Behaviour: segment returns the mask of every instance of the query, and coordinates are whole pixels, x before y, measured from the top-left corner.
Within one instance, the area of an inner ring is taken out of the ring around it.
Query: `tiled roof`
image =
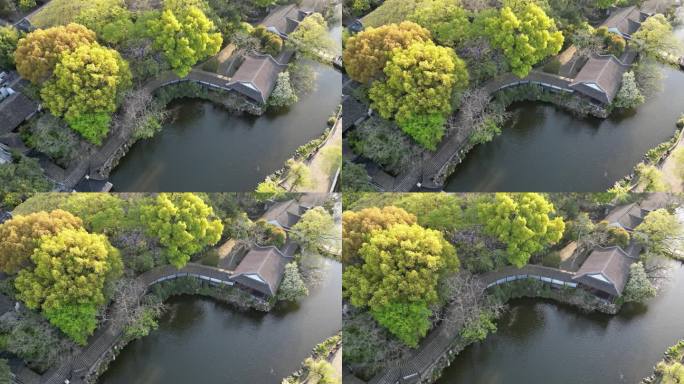
[[[648,212],[649,211],[642,209],[637,203],[633,203],[614,210],[604,219],[611,225],[616,225],[630,231],[637,227],[644,219]]]
[[[622,83],[623,74],[627,71],[628,67],[619,62],[613,55],[608,56],[595,56],[589,59],[576,77],[574,82],[569,87],[593,99],[605,104],[609,104],[613,101],[619,90]]]
[[[640,29],[641,24],[647,16],[640,11],[635,5],[630,7],[622,8],[615,10],[605,22],[600,26],[606,27],[609,29],[616,29],[626,37],[628,37]]]
[[[274,58],[269,55],[248,55],[228,84],[230,88],[260,103],[265,104],[275,87],[279,73],[286,69],[287,65],[278,63]]]
[[[289,258],[284,255],[275,247],[258,247],[250,250],[237,267],[231,279],[235,282],[269,296],[273,296],[276,294],[284,273],[285,264],[288,262]]]
[[[574,280],[585,285],[614,296],[620,296],[623,291],[629,277],[630,266],[635,260],[618,246],[606,248],[598,248],[593,250],[576,274]]]
[[[10,133],[29,117],[38,111],[39,105],[34,101],[21,93],[16,93],[0,103],[0,123],[0,135]]]

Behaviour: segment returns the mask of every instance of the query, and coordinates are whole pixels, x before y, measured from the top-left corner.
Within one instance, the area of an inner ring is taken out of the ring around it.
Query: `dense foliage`
[[[214,32],[215,27],[212,21],[208,19],[202,10],[194,6],[179,8],[168,7],[162,13],[159,19],[153,19],[148,22],[149,36],[154,39],[155,47],[163,52],[168,62],[179,77],[185,77],[196,63],[203,59],[216,54],[220,50],[223,40],[221,34]]]
[[[10,69],[14,67],[15,63],[14,55],[20,36],[18,31],[12,27],[7,26],[3,27],[0,27],[0,69]]]
[[[297,301],[310,293],[309,292],[299,272],[298,266],[296,262],[290,262],[285,266],[285,270],[283,278],[277,294],[279,300],[288,301]]]
[[[562,32],[558,31],[554,20],[546,15],[543,9],[532,2],[526,2],[514,8],[508,7],[502,8],[495,17],[488,18],[485,22],[485,33],[489,38],[493,46],[502,49],[514,74],[521,78],[525,77],[531,71],[532,66],[548,56],[558,53],[563,46],[564,38]]]
[[[325,244],[333,238],[337,237],[333,218],[324,208],[319,206],[308,210],[303,214],[301,218],[291,229],[290,234],[303,248],[309,251],[316,252],[322,251]]]
[[[477,209],[479,219],[487,233],[495,237],[507,246],[507,253],[509,262],[518,267],[524,266],[533,254],[539,252],[548,246],[556,243],[562,238],[565,227],[562,217],[551,217],[555,210],[553,205],[542,195],[535,193],[512,194],[498,193],[491,198],[487,198],[478,204]]]
[[[191,256],[199,252],[208,246],[216,244],[220,240],[223,229],[222,221],[214,218],[214,210],[199,197],[193,194],[183,193],[181,194],[159,194],[154,202],[141,207],[141,221],[150,235],[155,236],[166,249],[167,259],[169,263],[180,269],[188,262]]]
[[[367,208],[357,212],[348,210],[343,213],[343,227],[342,231],[343,247],[342,260],[345,265],[357,263],[361,261],[359,257],[358,252],[361,247],[369,238],[371,233],[376,230],[386,229],[396,224],[416,224],[416,217],[402,209],[391,206],[380,209],[375,207],[371,208]]]
[[[40,245],[41,237],[54,235],[65,229],[78,229],[82,227],[82,220],[67,212],[60,210],[49,212],[38,212],[24,216],[20,215],[0,225],[0,271],[11,274],[15,274],[27,266],[34,251]]]
[[[15,55],[16,67],[21,76],[36,84],[41,83],[49,78],[63,54],[73,52],[81,46],[93,44],[95,40],[95,33],[80,24],[69,24],[69,25],[37,30],[29,34],[19,41]]]
[[[18,296],[29,308],[40,309],[48,320],[79,344],[85,344],[88,335],[92,334],[97,324],[96,316],[100,308],[105,302],[105,285],[112,282],[121,274],[122,264],[118,251],[110,245],[106,237],[102,235],[90,234],[82,229],[65,229],[52,237],[43,237],[30,258],[36,268],[21,270],[16,278],[15,285],[18,291]]]

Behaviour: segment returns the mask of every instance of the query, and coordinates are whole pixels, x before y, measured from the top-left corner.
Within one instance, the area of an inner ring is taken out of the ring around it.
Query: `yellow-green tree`
[[[504,7],[494,16],[485,19],[485,33],[493,46],[502,50],[514,74],[521,78],[527,76],[534,65],[548,56],[557,54],[563,46],[564,38],[562,32],[558,31],[554,19],[547,16],[543,9],[532,2],[527,2],[513,9],[509,7]]]
[[[488,197],[477,204],[477,212],[479,221],[484,227],[486,233],[507,245],[507,258],[510,263],[519,268],[527,264],[532,255],[543,250],[547,246],[557,243],[563,236],[565,224],[561,217],[552,217],[555,211],[554,206],[543,195],[536,193],[521,193],[517,194],[497,193],[492,198]]]
[[[66,26],[60,26],[42,30],[37,30],[20,39],[15,54],[16,67],[21,76],[36,84],[43,82],[49,78],[63,53],[69,53],[84,45],[90,45],[97,40],[94,32],[81,25],[72,23]]]
[[[221,221],[215,218],[213,209],[194,193],[181,193],[177,194],[160,194],[154,203],[141,206],[141,220],[150,236],[154,236],[159,239],[160,244],[166,247],[167,261],[178,269],[186,265],[191,256],[201,251],[208,246],[214,245],[220,240],[223,230],[223,225]]]
[[[664,15],[659,14],[650,17],[643,23],[638,31],[633,34],[632,41],[637,48],[644,54],[657,59],[663,58],[666,55],[670,55],[679,56],[682,52],[682,44],[679,38],[674,35],[672,26]]]
[[[83,10],[76,19],[78,23],[86,26],[96,32],[98,39],[109,44],[118,44],[131,37],[134,27],[132,12],[125,8],[123,1],[119,4],[110,4],[106,2],[96,2],[90,7]]]
[[[352,79],[364,83],[370,82],[382,75],[382,71],[392,52],[396,48],[405,48],[416,42],[430,42],[430,32],[416,23],[410,22],[403,22],[399,24],[391,24],[376,28],[369,28],[347,40],[343,56],[346,71]]]
[[[39,212],[23,216],[19,215],[0,225],[0,271],[12,274],[16,273],[22,268],[28,265],[33,251],[37,248],[42,237],[56,234],[65,229],[77,229],[82,227],[82,220],[69,213],[59,209],[51,212]]]
[[[405,49],[395,49],[384,69],[386,80],[374,82],[369,92],[373,107],[386,119],[394,118],[402,129],[422,146],[431,150],[435,150],[445,131],[445,116],[451,112],[453,91],[467,87],[469,77],[466,65],[451,49],[429,43],[415,43]]]
[[[56,116],[63,116],[72,129],[79,133],[90,142],[99,145],[108,132],[112,113],[117,109],[117,101],[124,91],[131,86],[131,74],[128,64],[117,51],[94,44],[81,46],[71,53],[64,53],[55,68],[53,78],[47,82],[41,91],[41,97],[46,107]]]
[[[297,29],[288,36],[287,45],[306,57],[313,59],[319,59],[326,56],[332,56],[335,43],[328,35],[328,24],[320,13],[315,13],[302,20]]]
[[[335,228],[334,221],[331,215],[322,207],[314,207],[303,214],[300,220],[292,227],[291,234],[304,249],[315,252],[320,251],[323,245],[331,240],[330,239],[336,237],[334,232]]]
[[[11,26],[6,26],[4,27],[0,27],[0,68],[9,69],[13,68],[15,63],[14,56],[20,36],[18,30]]]
[[[358,211],[345,211],[343,214],[343,226],[342,233],[343,245],[342,260],[345,265],[349,265],[361,261],[358,257],[358,251],[364,242],[366,242],[372,231],[386,229],[395,224],[415,224],[417,219],[415,215],[411,214],[400,208],[389,206],[381,209],[376,207],[368,208]]]
[[[186,77],[194,65],[200,60],[216,54],[220,50],[223,40],[220,33],[215,32],[215,27],[213,22],[209,20],[202,10],[195,6],[191,6],[184,10],[180,8],[173,9],[169,7],[163,11],[159,19],[148,21],[148,35],[154,40],[155,48],[161,50],[174,71],[179,77]]]
[[[457,46],[467,38],[470,32],[470,22],[468,12],[462,8],[460,0],[424,0],[408,19],[417,23],[430,31],[435,41],[442,45],[453,47]]]
[[[97,324],[96,316],[99,308],[106,302],[105,287],[120,276],[123,268],[119,253],[108,241],[104,235],[90,234],[83,229],[64,229],[55,235],[42,237],[38,246],[30,257],[35,266],[33,270],[25,269],[20,271],[15,281],[15,286],[18,291],[17,297],[32,309],[40,309],[49,321],[79,344],[85,344],[88,335],[92,334]]]
[[[355,307],[368,307],[376,320],[409,346],[415,346],[428,329],[431,312],[428,307],[439,302],[438,284],[441,278],[458,270],[459,262],[454,247],[445,240],[441,232],[424,228],[418,225],[396,224],[386,229],[373,231],[358,252],[363,264],[348,266],[343,273],[343,293]]]

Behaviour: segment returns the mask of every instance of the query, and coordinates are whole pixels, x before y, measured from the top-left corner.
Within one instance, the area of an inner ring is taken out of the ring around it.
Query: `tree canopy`
[[[665,55],[673,55],[678,56],[682,51],[682,43],[673,33],[673,28],[665,16],[660,13],[649,18],[643,22],[639,30],[632,35],[632,42],[638,47],[639,51],[649,57],[663,59]]]
[[[45,29],[39,29],[29,34],[24,38],[20,39],[15,54],[16,67],[21,76],[36,84],[43,82],[49,78],[63,53],[73,52],[81,46],[93,44],[96,40],[96,36],[94,32],[81,25],[72,23],[66,26],[61,26]]]
[[[492,198],[487,198],[477,205],[477,211],[480,222],[484,227],[486,233],[497,238],[507,246],[507,256],[510,263],[519,268],[523,267],[529,260],[532,255],[542,250],[547,246],[557,243],[563,236],[565,225],[561,217],[551,217],[555,210],[553,205],[543,195],[536,193],[522,193],[518,194],[498,193]]]
[[[295,50],[303,56],[313,59],[318,59],[325,55],[330,56],[335,45],[334,41],[328,36],[328,24],[320,13],[315,13],[302,20],[296,30],[288,35],[287,45]]]
[[[115,280],[122,273],[122,264],[118,251],[110,245],[106,237],[102,235],[90,234],[83,229],[64,229],[55,235],[42,238],[38,247],[34,250],[31,259],[36,268],[20,270],[14,284],[19,292],[17,296],[31,309],[40,309],[48,320],[79,344],[85,344],[88,335],[92,334],[97,324],[96,315],[100,306],[105,303],[105,285]]]
[[[548,56],[556,54],[561,50],[564,40],[562,32],[558,31],[554,20],[546,15],[543,9],[532,2],[527,2],[513,10],[511,7],[504,7],[494,16],[486,18],[484,33],[488,36],[492,46],[502,49],[504,54],[507,59],[513,73],[523,79],[532,70],[532,66]]]
[[[406,48],[415,42],[430,42],[430,32],[416,23],[410,22],[401,22],[403,23],[385,25],[378,28],[368,28],[347,40],[343,56],[346,71],[352,79],[363,83],[367,83],[375,79],[383,73],[383,69],[391,54],[395,48]]]
[[[186,9],[168,7],[162,13],[160,19],[153,19],[148,22],[148,34],[154,41],[156,48],[162,51],[175,73],[180,77],[185,77],[196,63],[205,58],[216,54],[220,50],[223,40],[220,33],[214,32],[215,28],[213,23],[204,13],[201,9],[195,6],[191,6]]]
[[[209,206],[197,195],[189,193],[180,193],[176,194],[160,194],[153,203],[141,206],[141,220],[149,234],[158,238],[161,245],[166,247],[167,260],[172,265],[179,269],[186,265],[191,256],[199,252],[208,246],[216,244],[220,240],[223,230],[223,223],[214,217],[213,209]]]
[[[636,227],[633,233],[633,238],[645,246],[648,253],[652,254],[668,256],[672,254],[671,243],[671,238],[682,235],[682,224],[678,221],[677,217],[669,212],[665,209],[659,209],[649,213],[645,218],[643,222]]]
[[[131,74],[128,64],[117,51],[94,44],[77,47],[73,52],[63,53],[54,70],[54,76],[45,85],[41,91],[41,97],[47,108],[56,116],[63,116],[72,129],[78,132],[91,143],[99,145],[108,133],[112,113],[117,109],[117,101],[121,96],[131,85]]]
[[[395,49],[384,69],[386,81],[375,81],[368,93],[373,105],[384,119],[394,118],[402,129],[422,146],[431,150],[435,150],[444,133],[445,116],[452,111],[452,95],[455,90],[464,89],[468,84],[468,73],[465,63],[451,49],[428,43],[415,43],[405,49]]]
[[[60,210],[55,210],[51,212],[38,212],[24,216],[19,215],[0,225],[0,271],[11,274],[17,273],[21,269],[27,266],[34,251],[39,245],[42,237],[54,235],[65,229],[78,229],[82,227],[82,221],[70,213]]]
[[[315,252],[321,250],[322,245],[329,241],[331,237],[336,237],[334,231],[335,227],[333,218],[324,208],[319,206],[308,210],[303,214],[301,218],[292,228],[290,233],[304,249]]]
[[[367,208],[357,212],[353,211],[347,211],[343,212],[343,223],[342,234],[343,244],[342,261],[346,266],[362,260],[358,257],[358,252],[364,242],[366,242],[372,231],[386,229],[395,224],[416,224],[416,219],[415,215],[411,214],[400,208],[389,206],[381,209],[376,207],[371,208]]]
[[[453,47],[460,45],[469,35],[471,26],[468,12],[460,6],[460,0],[424,0],[411,16],[408,19],[417,23],[430,31],[435,41],[442,45]]]
[[[20,35],[18,31],[14,27],[8,26],[0,27],[0,68],[9,69],[13,68],[15,65],[14,53],[17,47]]]
[[[657,290],[649,280],[642,263],[638,262],[630,265],[630,271],[629,278],[625,287],[624,294],[624,300],[627,302],[644,302],[647,300],[656,296]]]
[[[296,301],[310,294],[302,279],[296,262],[290,262],[285,267],[284,276],[278,291],[278,299],[285,301]]]
[[[416,346],[429,327],[430,305],[437,303],[439,299],[438,283],[446,274],[458,271],[459,263],[454,247],[443,238],[439,231],[424,228],[416,224],[395,224],[386,229],[373,231],[366,242],[360,247],[359,254],[364,263],[348,266],[343,273],[343,293],[355,307],[368,307],[375,318],[392,333],[409,346]]]

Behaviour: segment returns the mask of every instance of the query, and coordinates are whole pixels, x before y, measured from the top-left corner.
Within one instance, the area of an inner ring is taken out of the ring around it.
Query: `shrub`
[[[544,72],[553,74],[557,74],[560,72],[561,64],[560,60],[557,57],[553,57],[548,63],[547,62],[543,68]]]
[[[542,261],[542,265],[546,266],[547,267],[558,268],[560,265],[561,259],[560,254],[561,253],[557,251],[553,251],[544,255]]]

